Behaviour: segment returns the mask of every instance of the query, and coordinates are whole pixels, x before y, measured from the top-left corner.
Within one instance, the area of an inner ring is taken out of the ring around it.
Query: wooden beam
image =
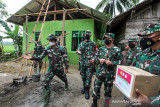
[[[73,21],[73,18],[70,13],[67,12],[67,14]]]
[[[37,0],[35,0],[38,4],[42,6],[42,3]]]
[[[81,9],[81,8],[78,2],[76,3],[79,9]]]
[[[63,18],[62,29],[62,33],[60,41],[60,46],[64,46],[64,34],[65,28],[65,24],[66,12],[67,12],[64,8],[63,14]]]
[[[25,10],[31,13],[35,13],[34,12],[26,8],[24,8]]]
[[[82,11],[78,11],[81,13],[93,19],[103,23],[104,21],[101,20],[88,14],[88,13]],[[62,5],[64,5],[70,8],[74,8],[73,7],[69,5],[64,4]],[[56,2],[59,2],[61,5],[62,3],[58,1]],[[78,4],[78,2],[76,3]],[[77,5],[77,6],[78,6],[79,5]],[[80,10],[80,7],[79,8]]]
[[[54,0],[55,5],[54,6],[54,11],[56,11],[56,0]],[[56,20],[56,14],[54,14],[54,20]]]
[[[62,14],[64,10],[57,10],[55,11],[48,11],[47,13],[48,15],[55,14]],[[83,9],[76,8],[72,9],[66,9],[66,11],[71,12],[69,13],[76,11],[81,11],[86,10],[88,9]],[[31,13],[29,14],[15,15],[17,14],[13,15],[19,17],[28,15],[31,16],[36,16],[40,14],[38,13]],[[45,12],[42,12],[42,14],[45,14]]]
[[[94,16],[93,13],[93,9],[91,7],[91,15]]]
[[[28,32],[28,15],[26,15],[26,49],[27,51],[28,41],[28,34],[27,36]]]

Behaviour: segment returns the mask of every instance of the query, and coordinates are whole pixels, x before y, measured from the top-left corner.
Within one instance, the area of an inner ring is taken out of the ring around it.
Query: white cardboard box
[[[127,97],[129,98],[133,98],[137,97],[137,95],[135,91],[135,89],[139,89],[142,93],[150,97],[155,96],[159,94],[160,78],[160,76],[152,74],[136,67],[130,66],[126,66],[118,65],[117,68],[116,73],[116,77],[115,84],[118,89]]]

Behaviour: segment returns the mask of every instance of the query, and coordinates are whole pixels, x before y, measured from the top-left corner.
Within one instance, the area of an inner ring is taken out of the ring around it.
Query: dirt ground
[[[22,85],[18,87],[10,86],[14,78],[20,78],[25,75],[28,75],[30,67],[24,67],[22,74],[18,76],[19,69],[20,71],[21,62],[16,62],[18,63],[12,62],[7,62],[5,63],[0,63],[0,107],[37,107],[42,103],[43,85],[44,73],[44,69],[42,69],[42,77],[40,82],[32,82],[29,77],[27,80],[28,80],[26,85]],[[79,76],[78,66],[72,65],[71,64],[69,71],[70,72],[67,76],[69,83],[69,89],[68,91],[64,91],[64,84],[60,79],[55,76],[52,81],[51,96],[50,100],[49,107],[90,107],[92,103],[92,99],[91,95],[89,100],[84,99],[84,94],[81,94],[80,92],[82,88],[82,83],[80,75]],[[126,103],[112,103],[112,101],[123,100],[124,96],[114,85],[112,93],[112,97],[113,97],[111,101],[110,107],[125,107]],[[101,98],[98,102],[98,107],[104,107],[104,94],[103,87],[102,85],[101,94]],[[95,74],[93,77],[92,83],[92,87],[90,91],[90,95],[92,94],[93,88],[93,83],[95,78]]]

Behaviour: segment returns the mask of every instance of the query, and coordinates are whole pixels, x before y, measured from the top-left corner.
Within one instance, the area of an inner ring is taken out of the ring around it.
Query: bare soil
[[[29,74],[29,68],[30,70],[30,66],[24,67],[23,71],[20,76],[18,76],[18,72],[19,72],[21,66],[21,62],[16,62],[18,63],[12,62],[8,62],[4,63],[0,63],[0,107],[37,107],[42,103],[43,97],[42,98],[43,92],[43,87],[44,73],[44,69],[42,69],[41,75],[42,73],[41,81],[39,82],[34,82],[29,78],[27,79],[27,83],[28,84],[24,85],[23,84],[18,87],[10,86],[14,78],[21,78],[21,77]],[[84,98],[84,94],[81,94],[80,92],[82,88],[82,82],[81,78],[80,73],[78,70],[78,66],[72,65],[71,64],[69,71],[71,72],[67,74],[67,76],[69,83],[69,89],[68,91],[64,91],[64,84],[60,79],[55,76],[52,81],[51,95],[50,100],[49,107],[91,107],[92,102],[92,98],[91,96],[93,89],[93,85],[95,77],[95,74],[93,77],[92,83],[92,87],[90,90],[90,98],[91,99],[87,100]],[[124,100],[124,96],[114,85],[113,89],[112,96],[113,97],[111,101],[112,102],[112,100]],[[101,94],[101,98],[98,102],[98,106],[100,107],[104,107],[104,94],[103,87],[102,85]],[[120,103],[111,103],[109,107],[125,107],[126,104]]]

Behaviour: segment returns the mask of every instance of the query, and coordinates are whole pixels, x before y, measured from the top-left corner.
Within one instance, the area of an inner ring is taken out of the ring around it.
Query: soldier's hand
[[[68,73],[68,69],[65,69],[65,73],[67,74]]]
[[[25,55],[22,57],[25,59],[31,59],[33,57],[29,54]]]
[[[94,63],[95,59],[94,61],[94,57],[92,60],[88,60],[92,63]]]
[[[140,103],[146,104],[150,104],[151,100],[149,99],[150,98],[140,92],[137,88],[136,90],[137,95],[138,93],[138,98],[136,99],[129,99],[131,102]]]
[[[111,61],[107,60],[105,61],[106,65],[113,65],[113,63]]]
[[[99,61],[102,65],[105,61],[105,59],[99,59]]]
[[[78,50],[76,50],[77,53],[81,55],[81,52]]]

